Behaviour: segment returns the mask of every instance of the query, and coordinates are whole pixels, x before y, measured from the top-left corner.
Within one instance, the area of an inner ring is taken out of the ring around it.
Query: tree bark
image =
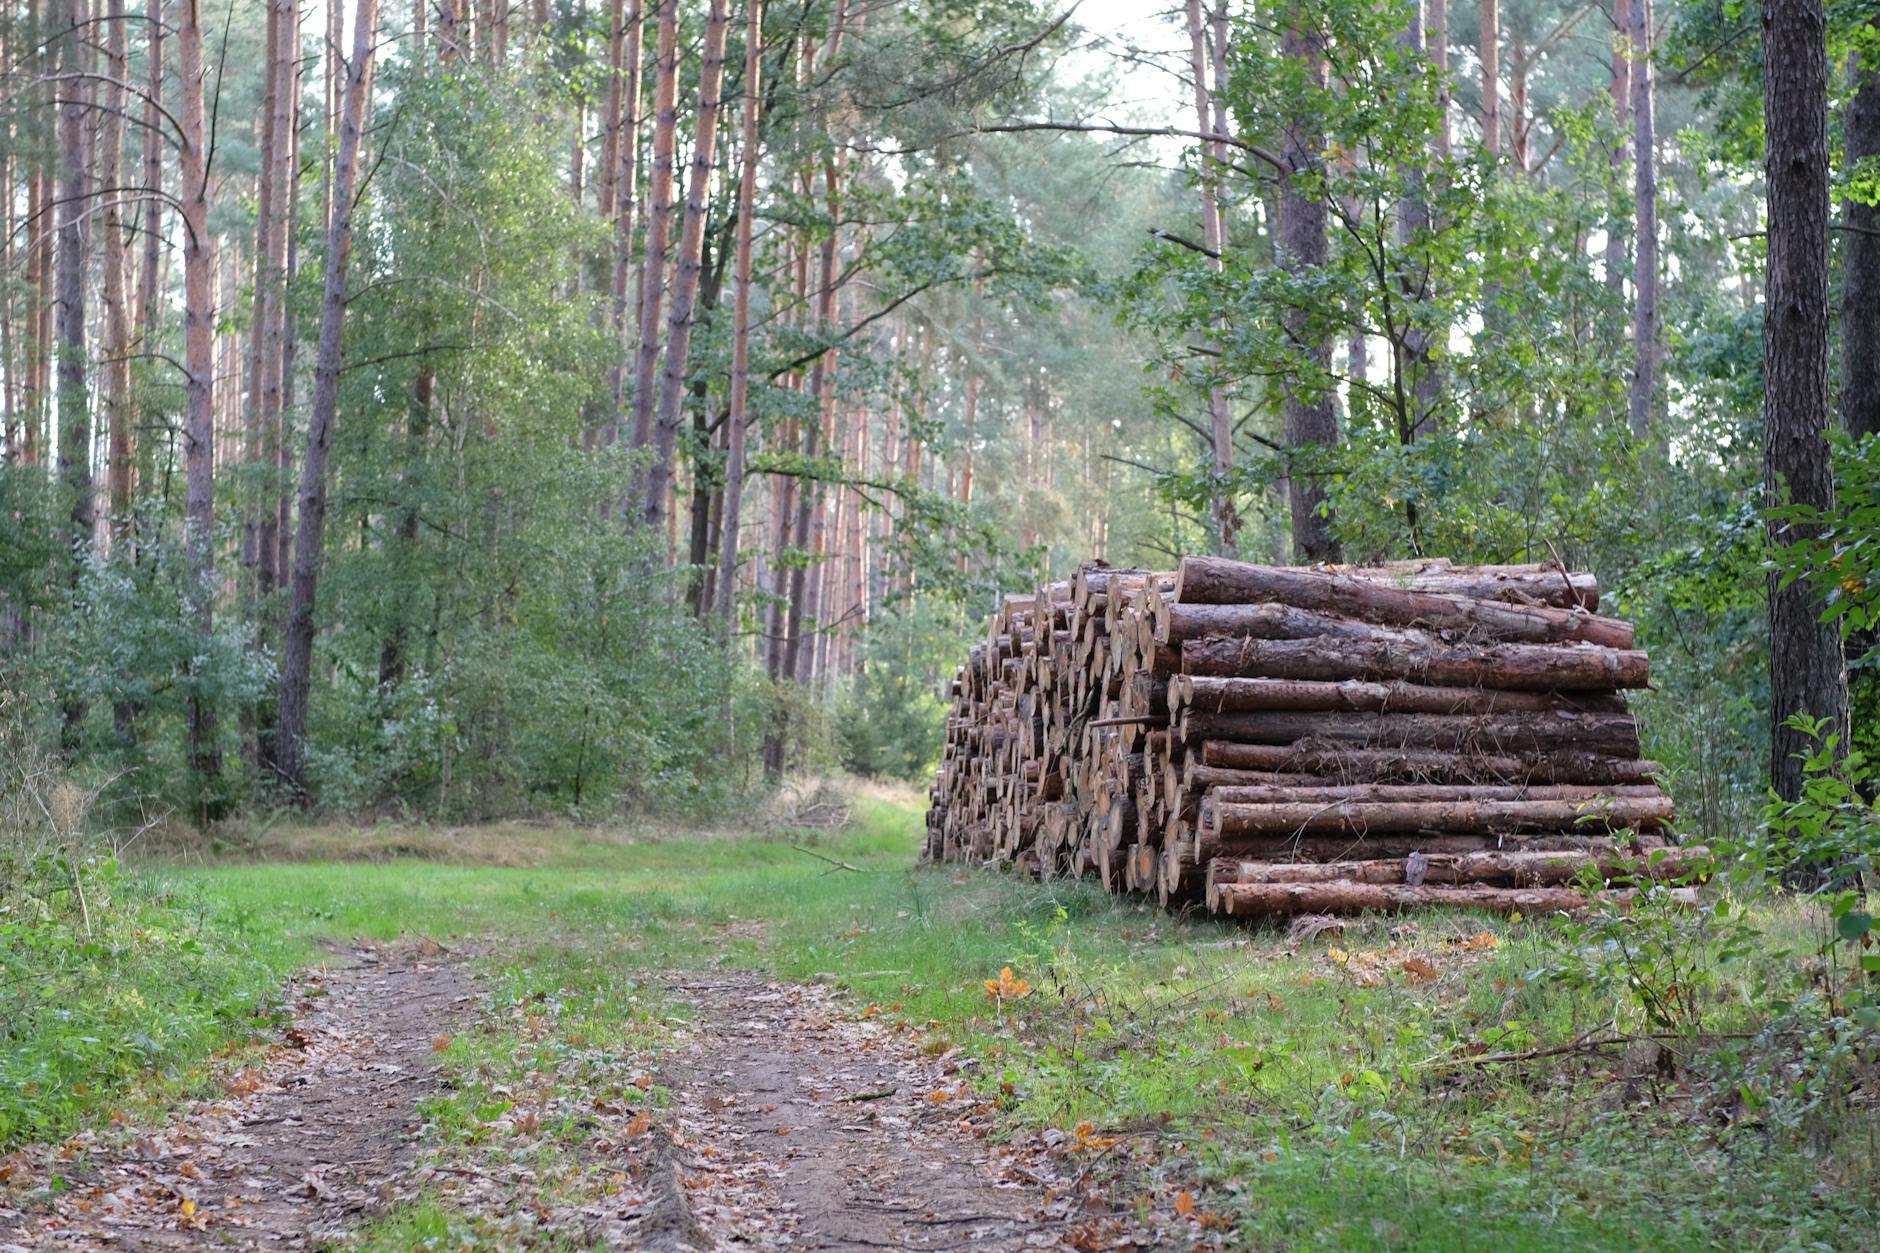
[[[1210,768],[1280,772],[1301,771],[1328,778],[1352,782],[1426,782],[1473,783],[1513,782],[1547,784],[1579,783],[1619,786],[1651,783],[1664,769],[1658,762],[1631,757],[1617,757],[1570,750],[1556,750],[1522,755],[1474,748],[1460,755],[1443,750],[1367,748],[1322,737],[1309,737],[1278,745],[1209,740],[1200,744],[1199,759]]]
[[[1488,715],[1390,714],[1364,712],[1297,713],[1293,712],[1212,713],[1190,710],[1181,714],[1177,738],[1186,745],[1214,739],[1283,745],[1314,737],[1344,742],[1365,748],[1424,748],[1451,751],[1480,751],[1492,755],[1580,751],[1620,757],[1636,757],[1640,750],[1637,722],[1629,713],[1532,712]]]
[[[658,381],[654,375],[660,348],[661,311],[664,297],[666,256],[673,212],[675,143],[677,126],[678,30],[678,0],[654,0],[658,16],[658,46],[655,76],[653,170],[650,192],[651,211],[641,275],[639,342],[636,357],[631,415],[632,447],[641,448],[650,444]],[[652,510],[650,492],[642,507]]]
[[[1322,165],[1323,137],[1312,130],[1308,121],[1290,118],[1283,131],[1281,159],[1286,168],[1279,189],[1277,247],[1280,263],[1296,276],[1306,277],[1329,262],[1328,213],[1324,199],[1300,184]],[[1331,344],[1329,337],[1307,344],[1302,342],[1310,332],[1311,314],[1302,309],[1286,313],[1288,330],[1304,360],[1284,381],[1283,421],[1286,446],[1291,450],[1330,449],[1339,443],[1333,396],[1329,383]],[[1328,494],[1316,473],[1296,467],[1288,476],[1292,536],[1296,559],[1313,562],[1340,560],[1340,548],[1329,515]],[[1299,60],[1317,83],[1325,83],[1325,66],[1315,37],[1304,32],[1301,13],[1294,13],[1282,38],[1285,55]]]
[[[188,756],[197,798],[198,818],[209,817],[215,810],[214,792],[221,770],[215,710],[203,693],[204,677],[196,668],[210,652],[216,588],[214,565],[214,409],[215,259],[208,224],[204,83],[204,39],[199,0],[180,0],[177,36],[181,93],[179,169],[184,233],[185,303],[185,413],[184,432],[186,548],[190,572],[189,593],[200,648],[189,668]]]
[[[687,191],[677,256],[654,439],[654,457],[649,476],[643,515],[649,528],[663,524],[675,465],[677,438],[681,422],[690,345],[695,325],[704,238],[719,121],[728,18],[726,0],[710,0],[706,25],[699,82],[699,102]]]
[[[1185,557],[1182,562],[1172,603],[1164,605],[1170,630],[1157,632],[1158,641],[1172,643],[1188,630],[1195,634],[1223,633],[1218,630],[1176,626],[1185,619],[1199,623],[1202,614],[1224,621],[1234,614],[1258,615],[1267,611],[1263,602],[1276,602],[1312,613],[1337,615],[1377,624],[1456,632],[1473,639],[1536,643],[1582,641],[1616,649],[1630,649],[1635,638],[1632,624],[1578,610],[1454,596],[1386,585],[1370,580],[1325,571],[1248,565],[1201,557]],[[1211,610],[1199,609],[1202,604],[1220,606]]]
[[[628,298],[633,267],[633,238],[635,213],[638,204],[637,185],[642,93],[642,49],[645,20],[643,0],[631,0],[628,11],[624,71],[626,76],[620,138],[617,148],[619,168],[615,181],[615,227],[611,301],[616,361],[611,377],[611,389],[616,419],[613,440],[628,432],[620,430],[626,394]]]
[[[348,62],[339,143],[334,167],[331,222],[328,231],[319,344],[303,462],[289,610],[282,665],[277,764],[282,783],[295,800],[307,800],[306,737],[317,582],[323,551],[323,528],[327,503],[326,475],[338,399],[357,166],[369,102],[376,34],[377,0],[358,0],[352,58]]]
[[[759,169],[763,0],[746,0],[744,89],[734,270],[734,317],[727,441],[728,445],[719,559],[718,608],[728,633],[737,623],[736,579],[746,455],[753,238],[756,188]]]
[[[109,435],[107,474],[109,530],[114,557],[128,543],[132,518],[132,415],[129,370],[131,325],[126,286],[126,251],[122,215],[116,190],[123,181],[124,124],[127,96],[124,85],[128,74],[128,32],[123,0],[105,0],[105,34],[108,70],[103,113],[100,119],[101,186],[108,191],[99,215],[104,239],[102,287],[103,313],[102,390]]]
[[[66,540],[70,579],[74,586],[93,538],[94,508],[91,469],[91,428],[87,370],[85,277],[88,230],[86,226],[89,177],[85,121],[89,104],[84,45],[88,24],[85,0],[66,0],[57,32],[58,62],[62,73],[71,77],[60,86],[57,234],[56,320],[59,430],[58,471],[67,499],[69,526]]]
[[[1533,914],[1581,911],[1592,902],[1580,893],[1565,888],[1523,888],[1378,885],[1346,881],[1316,884],[1285,884],[1237,883],[1220,886],[1220,912],[1237,917],[1281,916],[1304,913],[1348,914],[1367,911],[1396,912],[1440,906],[1484,909],[1492,912]]]
[[[1655,859],[1646,854],[1616,850],[1605,854],[1571,850],[1539,851],[1492,850],[1474,853],[1425,853],[1413,872],[1407,859],[1372,859],[1326,863],[1301,863],[1221,858],[1209,863],[1209,889],[1243,883],[1325,883],[1341,881],[1383,885],[1407,885],[1406,873],[1420,873],[1423,885],[1480,883],[1509,887],[1563,886],[1576,883],[1589,870],[1606,882],[1660,881],[1677,878],[1705,864],[1709,849],[1693,846],[1668,851]]]
[[[1182,676],[1173,681],[1178,706],[1210,713],[1274,711],[1333,711],[1456,714],[1491,714],[1559,709],[1623,713],[1623,700],[1609,693],[1570,693],[1431,686],[1401,681],[1323,681],[1262,678],[1227,678]]]
[[[1635,225],[1635,296],[1633,335],[1634,365],[1629,394],[1629,422],[1634,437],[1643,441],[1649,435],[1654,415],[1660,323],[1658,257],[1658,220],[1653,53],[1652,0],[1632,0],[1630,40],[1634,159]]]
[[[1842,216],[1847,228],[1839,233],[1842,261],[1840,415],[1843,428],[1856,439],[1880,431],[1880,207],[1849,198],[1842,203]],[[1856,66],[1856,90],[1843,115],[1843,139],[1846,165],[1850,168],[1863,159],[1880,158],[1880,66],[1864,63]]]
[[[1629,47],[1633,0],[1612,0],[1611,21],[1614,31],[1611,53],[1612,63],[1610,87],[1617,138],[1611,157],[1615,181],[1622,176],[1630,149],[1626,134],[1630,119],[1630,99],[1632,88],[1632,74]],[[1626,237],[1622,221],[1615,219],[1609,223],[1605,250],[1604,277],[1607,286],[1617,298],[1623,294],[1625,265],[1627,254]]]
[[[1233,468],[1233,436],[1231,408],[1225,387],[1217,381],[1206,390],[1215,483],[1211,495],[1211,510],[1222,554],[1236,555],[1239,522],[1230,480]],[[1208,269],[1218,276],[1223,271],[1224,234],[1218,196],[1218,178],[1225,154],[1223,144],[1211,139],[1201,144],[1199,184],[1204,245],[1211,255],[1204,259]],[[1201,0],[1187,0],[1186,8],[1197,130],[1205,134],[1214,134],[1209,71],[1211,63]],[[1212,90],[1219,91],[1223,85],[1216,81]]]
[[[1761,11],[1764,37],[1768,248],[1764,356],[1765,463],[1768,498],[1831,512],[1836,504],[1828,432],[1829,294],[1829,148],[1827,126],[1826,18],[1822,0],[1764,0]],[[1815,741],[1785,724],[1798,713],[1822,719],[1845,751],[1849,731],[1847,680],[1838,630],[1820,619],[1820,603],[1807,579],[1786,584],[1774,571],[1769,578],[1771,657],[1771,780],[1783,800],[1800,797],[1805,779],[1801,755],[1815,749]],[[1810,537],[1808,530],[1771,520],[1767,537],[1775,549]]]
[[[1185,675],[1320,680],[1400,680],[1442,686],[1545,692],[1554,690],[1591,691],[1648,687],[1650,662],[1645,651],[1602,648],[1594,645],[1450,645],[1418,632],[1393,639],[1282,639],[1207,637],[1185,641],[1180,662]]]
[[[1481,0],[1479,59],[1481,71],[1482,117],[1482,139],[1485,150],[1498,156],[1501,149],[1501,120],[1499,70],[1500,21],[1498,0]]]

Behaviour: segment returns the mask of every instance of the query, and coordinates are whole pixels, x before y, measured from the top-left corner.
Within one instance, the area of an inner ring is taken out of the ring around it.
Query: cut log
[[[1391,625],[1416,626],[1468,638],[1543,643],[1576,640],[1627,650],[1635,641],[1632,624],[1576,609],[1506,603],[1389,586],[1359,577],[1316,570],[1252,565],[1211,557],[1184,557],[1171,600],[1178,605],[1277,602],[1317,612]]]
[[[1290,744],[1259,744],[1212,740],[1201,743],[1199,757],[1205,766],[1246,771],[1298,772],[1342,782],[1423,781],[1461,783],[1517,782],[1622,785],[1651,783],[1664,769],[1655,761],[1571,751],[1524,755],[1411,749],[1369,749],[1313,736]]]
[[[1231,784],[1214,786],[1205,795],[1216,804],[1321,804],[1333,801],[1353,801],[1371,803],[1464,801],[1569,801],[1590,806],[1606,799],[1658,799],[1664,793],[1654,784],[1603,787],[1590,785],[1474,785],[1362,783],[1344,784],[1326,781],[1315,785]]]
[[[1614,848],[1613,835],[1523,835],[1503,833],[1478,835],[1370,835],[1355,837],[1226,837],[1198,833],[1183,843],[1187,860],[1201,866],[1216,858],[1271,861],[1328,862],[1407,857],[1413,854],[1466,853],[1512,849],[1527,851],[1571,850],[1603,853]],[[1627,841],[1633,847],[1646,851],[1666,845],[1662,835],[1641,833]]]
[[[1326,883],[1304,884],[1272,883],[1235,883],[1220,886],[1218,911],[1234,917],[1284,916],[1305,913],[1347,914],[1368,911],[1394,912],[1443,906],[1487,909],[1493,912],[1534,914],[1581,911],[1589,906],[1589,898],[1566,888],[1510,888],[1487,886],[1388,886],[1340,880]]]
[[[1178,739],[1186,745],[1214,739],[1252,743],[1287,744],[1313,736],[1368,747],[1441,749],[1450,752],[1476,751],[1495,756],[1570,749],[1619,757],[1637,757],[1640,747],[1636,720],[1630,714],[1557,711],[1487,715],[1259,712],[1210,714],[1190,709],[1181,714]]]
[[[1262,677],[1331,681],[1347,679],[1404,680],[1432,685],[1530,691],[1635,689],[1649,686],[1650,664],[1644,651],[1611,649],[1589,644],[1532,645],[1524,644],[1446,644],[1423,633],[1372,628],[1374,635],[1344,639],[1209,635],[1185,639],[1181,647],[1181,670],[1185,675]]]
[[[1670,824],[1676,808],[1668,796],[1646,798],[1603,798],[1590,802],[1542,800],[1499,801],[1367,802],[1334,800],[1316,804],[1308,801],[1267,804],[1235,804],[1204,798],[1199,809],[1202,831],[1227,836],[1323,836],[1433,832],[1468,834],[1519,831],[1602,831],[1628,829],[1655,829]]]
[[[1422,883],[1431,885],[1481,883],[1502,886],[1560,886],[1575,883],[1589,868],[1606,882],[1661,881],[1678,878],[1702,868],[1708,860],[1708,848],[1694,846],[1670,850],[1656,857],[1639,853],[1570,851],[1491,851],[1457,854],[1425,854],[1420,859]],[[1299,863],[1219,858],[1208,863],[1208,889],[1231,883],[1320,883],[1340,880],[1376,884],[1407,884],[1408,859],[1396,858],[1324,863]]]
[[[1174,681],[1177,706],[1211,712],[1286,711],[1340,711],[1453,714],[1482,714],[1543,711],[1556,709],[1625,712],[1624,699],[1610,692],[1506,691],[1472,687],[1432,686],[1400,681],[1369,681],[1353,679],[1335,682],[1287,679],[1182,676]]]

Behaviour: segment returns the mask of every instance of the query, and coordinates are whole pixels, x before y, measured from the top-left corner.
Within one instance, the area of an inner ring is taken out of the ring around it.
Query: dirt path
[[[988,1145],[992,1112],[956,1073],[820,987],[773,983],[754,975],[721,970],[707,979],[671,984],[674,994],[691,1002],[697,1014],[681,1056],[663,1077],[675,1093],[673,1137],[686,1190],[699,1227],[715,1247],[938,1250],[1066,1248],[1065,1237],[1088,1215],[1051,1190],[1071,1191],[1044,1154]]]
[[[315,1247],[396,1200],[416,1156],[419,1100],[433,1087],[432,1040],[474,1009],[470,976],[464,965],[428,941],[392,948],[356,948],[337,954],[332,964],[298,978],[293,987],[295,1017],[264,1064],[236,1076],[225,1098],[193,1104],[165,1127],[126,1146],[107,1148],[89,1134],[24,1161],[24,1170],[42,1182],[57,1173],[72,1184],[32,1214],[9,1211],[0,1195],[0,1253],[96,1249],[289,1249]]]
[[[478,1008],[467,965],[425,941],[415,947],[350,949],[293,984],[293,1019],[263,1063],[236,1076],[224,1098],[190,1105],[164,1127],[141,1137],[87,1135],[16,1157],[10,1191],[0,1191],[0,1253],[69,1253],[73,1250],[308,1249],[334,1242],[395,1202],[444,1191],[445,1202],[479,1218],[496,1247],[521,1247],[549,1238],[610,1248],[664,1250],[729,1248],[983,1250],[1164,1247],[1103,1202],[1072,1160],[1033,1134],[993,1145],[996,1112],[968,1083],[955,1058],[927,1056],[918,1038],[824,987],[777,983],[746,972],[677,973],[659,982],[694,1011],[658,1070],[672,1104],[624,1130],[605,1121],[586,1092],[556,1097],[585,1109],[590,1133],[567,1167],[613,1175],[620,1185],[557,1213],[533,1200],[543,1179],[519,1159],[420,1164],[420,1101],[437,1086],[433,1043],[470,1024]],[[42,1187],[57,1174],[71,1185],[60,1192]],[[27,1198],[27,1212],[8,1208],[8,1198]]]

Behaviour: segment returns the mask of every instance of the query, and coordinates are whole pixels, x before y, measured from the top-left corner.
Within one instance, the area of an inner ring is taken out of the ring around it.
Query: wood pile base
[[[1621,888],[1687,874],[1699,850],[1677,849],[1668,834],[1674,815],[1622,693],[1650,685],[1650,664],[1627,622],[1600,615],[1598,581],[1555,565],[1458,566],[1439,558],[1366,567],[1277,568],[1213,558],[1185,558],[1177,571],[1126,570],[1089,562],[1071,579],[1005,598],[951,685],[952,707],[928,816],[927,860],[1012,865],[1043,879],[1092,875],[1112,892],[1138,892],[1236,917],[1464,905],[1530,913],[1584,908],[1589,885]]]

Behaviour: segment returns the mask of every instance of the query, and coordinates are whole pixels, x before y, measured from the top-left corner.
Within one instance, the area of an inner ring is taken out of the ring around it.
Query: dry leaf
[[[1180,1217],[1187,1218],[1194,1214],[1195,1206],[1194,1198],[1189,1190],[1184,1189],[1174,1197],[1174,1207],[1176,1212]]]
[[[1434,963],[1421,955],[1413,955],[1402,962],[1401,967],[1415,984],[1433,981],[1437,976],[1438,970]]]
[[[1028,995],[1032,989],[1029,983],[1015,977],[1012,967],[1002,967],[998,979],[987,979],[982,981],[988,996],[997,1001],[1015,1001]]]

